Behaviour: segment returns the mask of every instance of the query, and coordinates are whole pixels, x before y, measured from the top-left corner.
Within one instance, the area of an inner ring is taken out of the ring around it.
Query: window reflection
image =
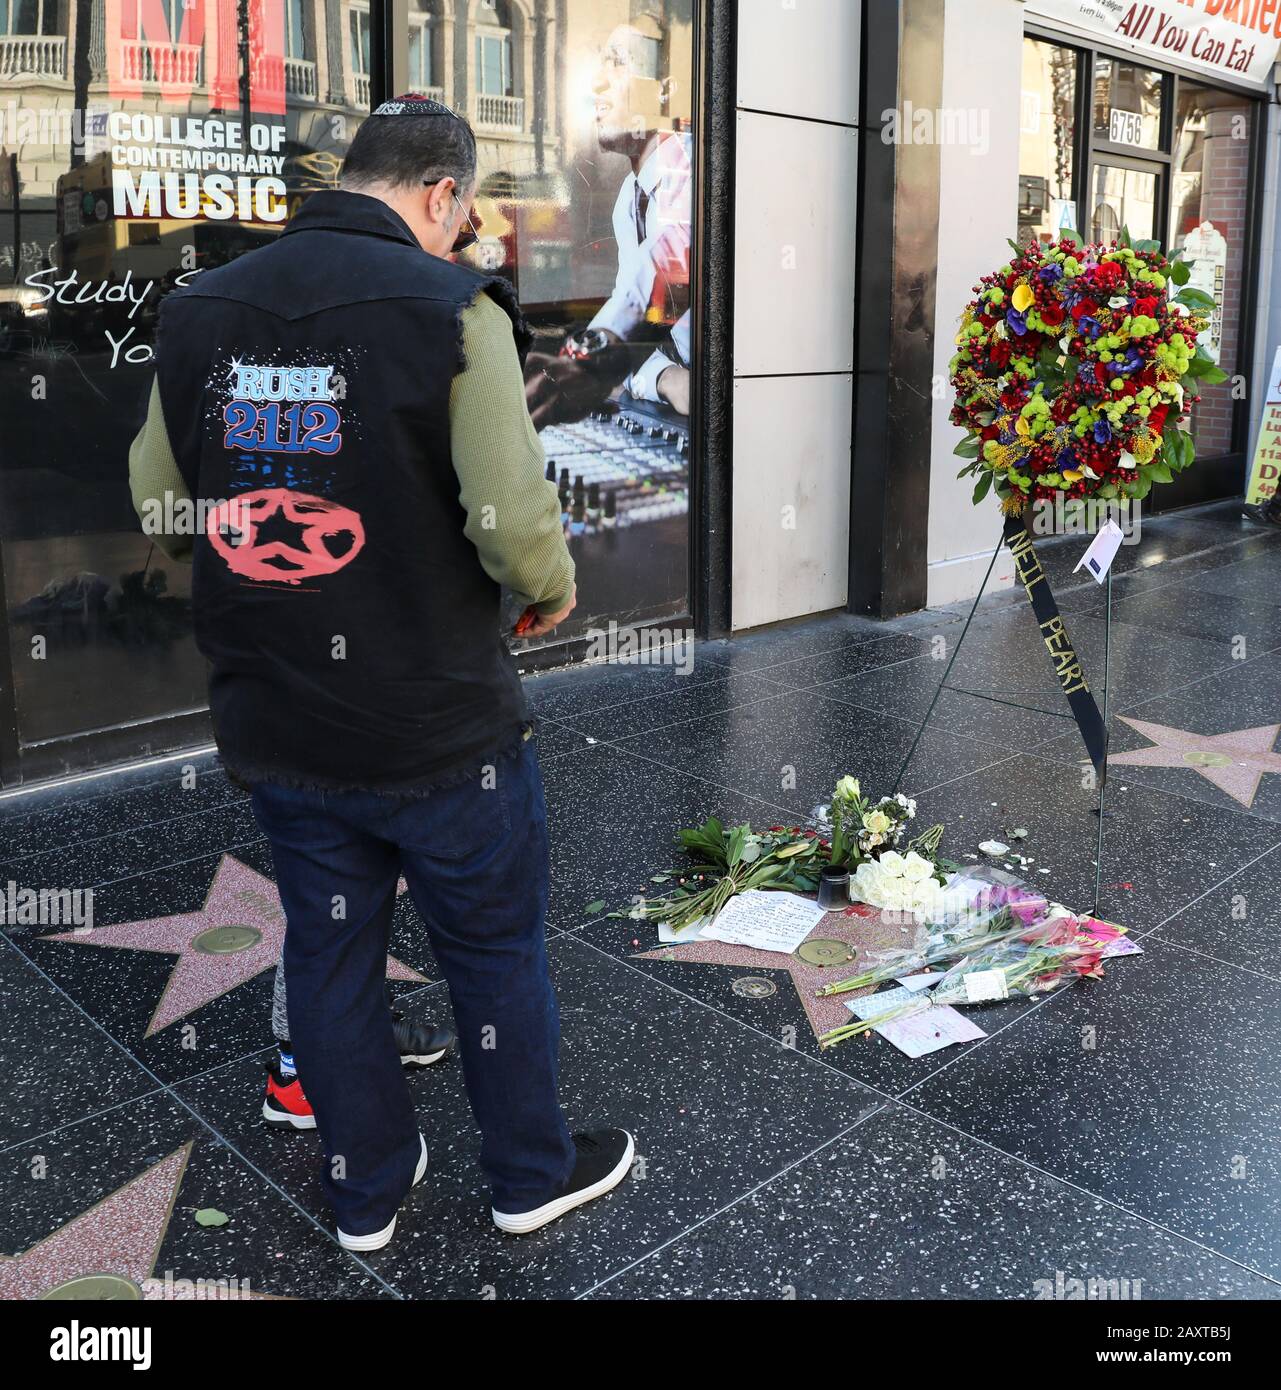
[[[1180,83],[1173,149],[1170,240],[1173,247],[1183,247],[1191,268],[1190,284],[1210,295],[1215,302],[1210,328],[1200,341],[1230,377],[1236,372],[1241,333],[1243,264],[1248,198],[1253,105],[1248,98],[1186,81]],[[1193,410],[1192,429],[1199,453],[1209,457],[1232,450],[1234,406],[1231,381],[1214,386],[1198,385],[1202,399]]]
[[[139,530],[128,490],[127,449],[146,405],[158,304],[180,280],[272,240],[310,191],[335,186],[342,156],[368,102],[368,7],[315,0],[69,0],[0,0],[0,74],[5,90],[0,129],[0,411],[7,425],[0,460],[0,507],[10,643],[21,741],[46,740],[199,708],[205,704],[204,669],[190,636],[189,569],[168,561]],[[240,42],[248,44],[249,72],[241,74]]]
[[[1078,59],[1074,50],[1033,39],[1024,40],[1020,130],[1019,241],[1052,242],[1064,228],[1077,229],[1078,221],[1073,195],[1076,90]]]
[[[1161,74],[1130,63],[1100,55],[1095,61],[1094,104],[1094,126],[1096,139],[1116,144],[1151,150],[1160,148],[1160,116],[1165,77]]]

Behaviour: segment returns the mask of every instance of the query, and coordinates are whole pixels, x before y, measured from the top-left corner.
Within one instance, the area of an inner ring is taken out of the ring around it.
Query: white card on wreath
[[[1101,528],[1075,568],[1073,574],[1084,567],[1100,585],[1107,575],[1124,538],[1124,532],[1114,519],[1109,518]]]

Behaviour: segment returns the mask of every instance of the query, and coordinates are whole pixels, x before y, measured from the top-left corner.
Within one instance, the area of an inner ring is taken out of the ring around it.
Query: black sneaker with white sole
[[[393,1032],[402,1063],[406,1068],[416,1069],[432,1065],[440,1061],[454,1051],[457,1042],[456,1035],[448,1028],[428,1023],[420,1023],[407,1019],[398,1011],[392,1010]]]
[[[382,1248],[388,1244],[394,1235],[398,1217],[393,1216],[390,1222],[379,1231],[364,1235],[351,1235],[337,1227],[337,1233],[340,1244],[346,1249],[356,1252],[371,1252]],[[421,1150],[411,1187],[418,1185],[425,1174],[428,1162],[428,1153],[425,1140],[420,1131],[420,1142]]]
[[[512,1214],[492,1209],[493,1221],[503,1231],[510,1234],[527,1234],[557,1219],[573,1209],[604,1195],[619,1185],[629,1172],[634,1157],[634,1139],[625,1129],[608,1128],[572,1136],[577,1156],[574,1170],[562,1194],[531,1211]]]

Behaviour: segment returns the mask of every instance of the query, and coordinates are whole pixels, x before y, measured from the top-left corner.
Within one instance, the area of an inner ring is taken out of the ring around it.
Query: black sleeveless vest
[[[530,340],[509,284],[423,253],[403,220],[378,199],[336,190],[313,195],[276,242],[196,278],[163,302],[158,336],[158,383],[168,435],[199,516],[192,579],[196,642],[210,664],[210,703],[219,750],[231,774],[241,781],[386,791],[427,789],[468,775],[519,742],[526,715],[518,674],[499,632],[499,593],[467,538],[450,448],[449,401],[452,378],[462,364],[460,312],[485,291],[509,313],[522,359]]]

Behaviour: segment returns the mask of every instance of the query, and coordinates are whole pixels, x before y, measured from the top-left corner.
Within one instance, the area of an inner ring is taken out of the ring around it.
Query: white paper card
[[[1109,943],[1102,953],[1104,959],[1116,957],[1143,953],[1143,948],[1136,942],[1132,940],[1126,935],[1115,939]]]
[[[917,992],[930,987],[943,978],[943,972],[935,971],[899,978],[896,982],[910,992]]]
[[[1099,584],[1104,580],[1124,539],[1124,532],[1114,519],[1110,518],[1101,528],[1075,568],[1074,573],[1085,567]]]
[[[953,1044],[982,1038],[987,1035],[978,1025],[950,1006],[931,1006],[919,995],[901,987],[865,996],[846,1003],[851,1012],[865,1020],[914,1001],[921,1006],[915,1011],[877,1026],[872,1029],[910,1057],[925,1056]]]
[[[791,893],[780,891],[749,890],[732,898],[711,925],[702,928],[702,939],[711,939],[767,951],[790,954],[806,939],[827,913],[813,902]]]
[[[702,933],[707,923],[707,918],[700,918],[682,928],[674,930],[668,923],[660,923],[658,927],[658,937],[661,944],[680,944],[702,939]]]
[[[967,998],[970,1003],[976,1003],[1009,998],[1005,973],[999,969],[984,971],[973,971],[966,973],[963,977]]]

